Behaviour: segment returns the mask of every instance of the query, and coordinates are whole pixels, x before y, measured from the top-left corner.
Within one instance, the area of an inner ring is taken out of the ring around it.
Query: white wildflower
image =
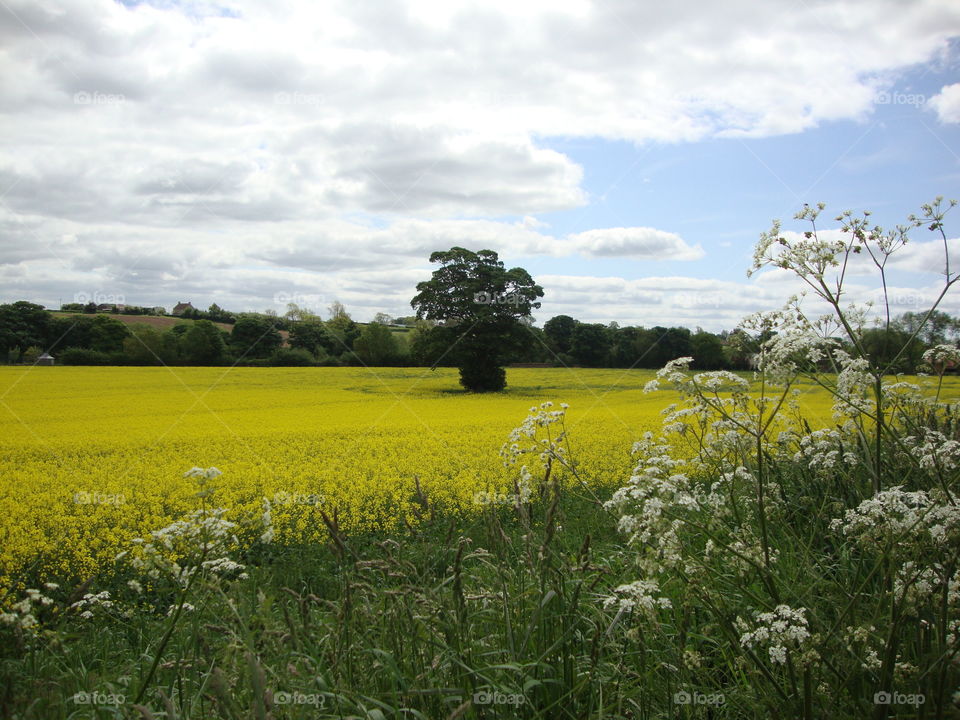
[[[960,348],[954,345],[944,344],[939,344],[934,347],[929,349],[924,352],[922,358],[925,364],[931,368],[936,374],[940,375],[948,369],[953,368],[960,364]]]
[[[94,616],[98,610],[109,610],[113,608],[114,604],[108,591],[104,591],[99,593],[87,593],[78,601],[70,605],[68,609],[80,611],[80,617],[88,619]]]
[[[275,531],[272,520],[272,508],[269,499],[263,498],[263,512],[261,517],[261,521],[264,529],[260,537],[260,542],[267,544],[272,543],[275,537]]]
[[[221,471],[215,467],[205,468],[201,468],[196,466],[184,473],[184,477],[198,477],[207,479],[211,479],[216,477],[222,475]]]
[[[788,649],[801,649],[810,637],[807,620],[804,614],[808,611],[804,608],[792,608],[783,604],[776,607],[772,613],[756,613],[756,623],[754,629],[743,633],[740,639],[741,645],[751,649],[757,646],[767,646],[771,662],[786,663]]]
[[[831,529],[839,531],[866,546],[871,546],[882,540],[891,539],[902,541],[908,538],[938,546],[960,540],[960,507],[940,500],[938,491],[921,491],[907,492],[897,486],[881,492],[860,504],[857,508],[847,511],[843,519],[836,519],[831,522]]]
[[[617,587],[614,591],[615,595],[604,599],[604,607],[608,609],[616,607],[622,610],[637,610],[649,613],[658,609],[666,609],[672,607],[671,601],[665,597],[657,597],[656,594],[660,591],[659,584],[652,580],[639,580]]]

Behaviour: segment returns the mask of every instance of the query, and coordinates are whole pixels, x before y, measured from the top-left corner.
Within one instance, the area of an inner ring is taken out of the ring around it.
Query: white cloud
[[[891,257],[891,264],[897,269],[911,272],[927,274],[945,275],[948,258],[951,264],[950,271],[952,275],[956,275],[960,258],[957,254],[957,249],[960,245],[960,238],[948,238],[947,245],[951,252],[949,257],[945,252],[943,240],[914,241],[907,244],[903,250]]]
[[[8,0],[0,10],[0,272],[5,299],[30,297],[53,303],[81,291],[123,292],[132,303],[163,304],[185,295],[239,309],[260,309],[278,293],[337,297],[360,308],[403,313],[417,278],[426,277],[428,252],[457,245],[492,248],[509,258],[697,260],[705,251],[669,230],[644,227],[596,228],[566,236],[535,216],[587,205],[583,168],[573,158],[546,145],[554,137],[679,143],[718,136],[763,136],[797,132],[834,120],[864,118],[899,71],[937,56],[960,31],[960,5],[950,0],[846,0],[842,2],[694,2],[670,6],[624,0],[369,3],[331,2],[118,3],[111,0],[61,0],[54,4]],[[602,315],[598,297],[627,318],[633,303],[671,318],[727,323],[742,306],[769,301],[762,284],[713,286],[701,280],[656,279],[655,284],[615,278],[588,288],[560,279],[552,294],[579,298],[584,312]],[[943,121],[956,121],[956,84],[931,101]]]
[[[333,214],[350,211],[456,217],[539,213],[584,203],[579,166],[533,139],[557,135],[650,141],[689,141],[718,135],[759,136],[798,132],[826,121],[862,118],[896,71],[933,58],[960,29],[960,6],[946,0],[815,3],[697,2],[668,7],[618,0],[595,3],[399,3],[386,7],[347,2],[226,3],[220,9],[142,3],[129,7],[111,0],[65,0],[54,7],[21,0],[6,3],[0,97],[8,148],[2,160],[8,171],[42,185],[70,179],[79,187],[64,213],[102,207],[123,215],[143,206],[169,209],[172,190],[193,188],[176,202],[176,211],[199,210],[197,193],[232,193],[230,202],[205,203],[204,212],[251,219]],[[45,211],[61,212],[52,198]]]
[[[960,123],[960,82],[955,84],[944,86],[939,93],[930,99],[928,103],[934,110],[937,114],[938,118],[941,123]]]
[[[617,228],[595,229],[571,235],[567,238],[570,245],[582,254],[599,257],[620,257],[638,259],[677,260],[696,260],[705,256],[701,246],[691,247],[679,235],[647,227]]]

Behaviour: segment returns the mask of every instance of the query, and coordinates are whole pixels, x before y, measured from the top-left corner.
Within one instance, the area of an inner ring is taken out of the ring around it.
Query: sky
[[[841,210],[870,211],[874,222],[892,228],[939,195],[960,199],[960,4],[954,0],[691,1],[673,4],[617,0],[460,0],[207,2],[79,0],[0,0],[0,301],[29,300],[54,309],[62,303],[90,300],[172,308],[175,303],[283,313],[290,301],[324,315],[339,300],[358,322],[378,314],[409,315],[416,283],[430,278],[429,254],[456,246],[496,250],[507,267],[523,266],[545,290],[537,323],[563,313],[588,322],[732,329],[748,313],[779,308],[802,285],[783,269],[746,275],[759,235],[777,218],[790,233],[808,229],[792,217],[807,203],[827,203],[818,225],[827,237],[837,236]],[[887,268],[893,313],[926,309],[945,283],[943,238],[919,227]],[[849,300],[879,300],[878,279],[860,262],[848,280]],[[948,248],[960,249],[960,207],[947,217]],[[950,291],[941,308],[960,316],[960,293]]]

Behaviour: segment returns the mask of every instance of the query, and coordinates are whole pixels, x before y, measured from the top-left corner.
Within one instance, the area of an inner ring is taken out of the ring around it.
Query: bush
[[[300,348],[280,348],[271,355],[269,360],[269,364],[275,366],[297,366],[302,367],[315,366],[317,363],[313,355],[307,350]]]
[[[124,364],[121,357],[114,354],[83,348],[68,348],[61,353],[57,359],[62,365],[117,365]]]
[[[270,367],[272,364],[269,359],[257,358],[241,358],[230,363],[232,367]]]
[[[320,357],[316,360],[316,365],[320,367],[342,367],[346,364],[339,358],[334,356],[330,356],[320,352]]]
[[[21,360],[22,363],[32,365],[36,363],[41,354],[43,354],[43,349],[37,346],[30,346],[23,354]]]

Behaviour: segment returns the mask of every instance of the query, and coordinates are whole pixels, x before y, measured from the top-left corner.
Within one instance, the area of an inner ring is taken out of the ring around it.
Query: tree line
[[[413,326],[401,333],[385,315],[368,324],[356,323],[338,302],[331,306],[329,320],[291,304],[285,316],[253,313],[228,313],[235,321],[227,331],[207,319],[187,320],[165,329],[138,323],[127,324],[107,314],[54,315],[37,304],[21,301],[0,306],[0,356],[8,363],[33,363],[42,352],[54,353],[58,363],[85,365],[315,365],[424,366],[459,367],[466,353],[483,358],[494,347],[496,367],[519,362],[597,368],[659,368],[675,357],[691,356],[697,369],[748,370],[763,338],[737,330],[713,333],[681,327],[643,327],[583,322],[565,314],[552,317],[541,328],[520,322],[509,335],[477,337],[461,353],[451,352],[464,328],[425,319],[403,318]],[[911,373],[921,368],[923,352],[933,345],[955,341],[960,333],[960,320],[938,311],[933,313],[923,331],[910,341],[926,312],[907,312],[894,319],[889,330],[871,329],[864,331],[863,344],[879,364],[889,364],[898,353],[893,371]]]
[[[267,313],[225,313],[214,306],[200,319],[187,318],[167,328],[145,323],[126,323],[109,314],[54,314],[34,303],[19,301],[0,305],[0,356],[9,363],[33,363],[44,352],[55,355],[56,362],[71,365],[337,365],[389,359],[375,354],[371,349],[395,343],[384,325],[362,327],[352,320],[340,304],[334,303],[330,320],[325,321],[293,306],[285,318]],[[226,330],[208,317],[218,315],[233,321]]]
[[[583,322],[565,314],[552,317],[539,329],[529,315],[543,292],[521,268],[506,270],[493,252],[456,248],[430,256],[442,266],[430,281],[418,284],[418,295],[410,302],[418,314],[395,319],[381,313],[371,323],[357,324],[339,301],[330,306],[328,319],[290,303],[286,313],[233,313],[212,305],[208,311],[191,310],[185,320],[165,329],[148,324],[122,322],[112,315],[88,312],[58,316],[27,300],[0,305],[0,359],[10,363],[34,363],[43,351],[55,355],[57,363],[83,365],[213,365],[336,366],[340,365],[460,367],[462,385],[473,390],[496,390],[505,386],[504,365],[530,363],[597,368],[659,368],[676,357],[691,356],[697,369],[748,370],[764,338],[737,329],[718,333],[681,327],[645,327]],[[907,312],[892,320],[889,329],[865,329],[861,342],[873,360],[895,372],[911,373],[922,369],[922,353],[933,345],[956,341],[960,333],[960,320],[936,310],[923,325],[926,312]]]

